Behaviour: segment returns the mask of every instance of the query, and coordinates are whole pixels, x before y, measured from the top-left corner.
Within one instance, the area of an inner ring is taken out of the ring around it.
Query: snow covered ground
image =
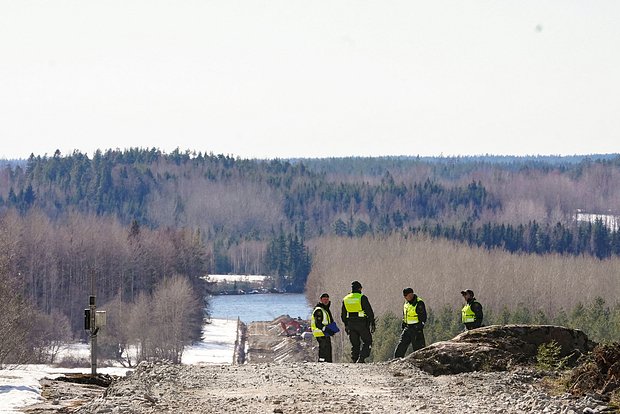
[[[237,331],[237,320],[213,319],[210,324],[205,324],[203,328],[202,342],[194,344],[186,349],[183,354],[182,359],[182,364],[231,364],[233,360],[234,347]]]
[[[77,368],[73,369],[65,368],[57,368],[47,365],[23,365],[10,369],[0,369],[0,414],[20,412],[20,408],[35,403],[40,400],[41,390],[39,380],[45,377],[58,377],[65,373],[90,373],[92,367]],[[237,330],[237,320],[214,319],[203,327],[203,341],[186,348],[182,358],[182,364],[228,364],[232,363]],[[72,355],[89,358],[89,349],[87,344],[71,344],[66,352]],[[129,369],[123,367],[106,367],[97,369],[98,373],[124,376]]]

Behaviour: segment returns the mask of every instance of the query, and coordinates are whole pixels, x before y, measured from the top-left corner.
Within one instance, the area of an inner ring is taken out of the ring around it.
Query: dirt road
[[[524,369],[510,372],[474,373],[433,377],[402,361],[388,363],[362,364],[328,364],[308,363],[262,364],[235,366],[177,366],[165,363],[142,363],[132,375],[113,384],[102,397],[94,400],[79,409],[78,413],[220,413],[397,413],[410,412],[433,413],[523,413],[527,412],[564,413],[605,412],[604,404],[590,397],[576,399],[565,395],[551,396],[543,388],[535,371]]]
[[[471,372],[462,374],[433,376],[415,367],[411,358],[382,363],[358,364],[322,364],[311,362],[316,358],[315,340],[278,335],[282,332],[278,323],[253,323],[248,329],[248,358],[244,365],[173,365],[164,361],[144,362],[131,374],[114,382],[103,394],[77,408],[76,404],[83,404],[83,400],[54,407],[40,407],[29,412],[40,414],[64,412],[87,413],[128,413],[139,414],[162,413],[304,413],[386,413],[391,414],[408,412],[431,413],[556,413],[571,414],[611,412],[600,396],[593,395],[577,398],[554,391],[548,384],[552,383],[554,373],[544,375],[532,367],[519,367],[512,371],[496,372]]]

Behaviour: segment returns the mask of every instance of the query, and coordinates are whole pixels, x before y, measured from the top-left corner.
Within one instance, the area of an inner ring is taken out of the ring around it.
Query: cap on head
[[[462,291],[461,290],[461,295],[469,294],[470,295],[473,297],[475,296],[474,293],[471,289],[467,289]]]
[[[406,296],[411,293],[414,293],[413,289],[410,287],[406,287],[408,288],[403,289],[403,296]]]
[[[358,281],[353,281],[351,285],[353,291],[358,290],[362,288],[362,286],[360,282]]]
[[[329,295],[327,293],[323,293],[320,297],[320,299],[327,298],[329,298]]]

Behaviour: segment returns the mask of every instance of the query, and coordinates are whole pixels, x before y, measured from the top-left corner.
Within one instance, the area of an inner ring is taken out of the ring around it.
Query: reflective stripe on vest
[[[476,314],[472,311],[470,302],[462,308],[462,323],[468,323],[475,322],[476,318]]]
[[[324,309],[321,307],[316,306],[314,309],[311,316],[311,328],[314,336],[317,337],[321,337],[325,336],[324,332],[316,326],[315,317],[314,315],[317,309],[321,311],[323,315],[323,319],[322,319],[324,327],[325,326],[332,322],[331,321],[329,317],[329,313]]]
[[[403,321],[407,324],[414,324],[419,323],[419,320],[416,308],[418,302],[423,302],[419,297],[414,305],[411,304],[406,300],[403,307]]]
[[[366,317],[365,313],[362,309],[361,303],[361,299],[363,295],[361,293],[353,292],[344,297],[343,301],[347,312],[347,318],[351,314],[357,313],[359,317]]]

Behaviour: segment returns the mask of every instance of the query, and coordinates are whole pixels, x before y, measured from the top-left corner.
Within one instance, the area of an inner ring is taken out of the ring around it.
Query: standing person
[[[369,357],[372,345],[372,334],[375,330],[375,324],[374,313],[367,297],[361,293],[362,289],[361,283],[357,281],[353,281],[351,285],[351,293],[343,298],[341,313],[341,317],[345,326],[345,330],[349,337],[351,344],[351,358],[353,363],[364,363],[365,359]]]
[[[394,358],[400,358],[404,357],[408,347],[411,343],[413,351],[426,347],[425,346],[425,339],[423,331],[427,318],[427,314],[423,300],[415,294],[411,287],[403,289],[403,295],[405,300],[403,306],[403,320],[401,326],[402,331],[400,337],[399,342],[395,350]]]
[[[470,289],[461,291],[461,294],[465,302],[465,305],[462,309],[461,314],[462,318],[462,322],[467,330],[471,330],[482,326],[483,318],[483,313],[482,306],[475,298],[474,292]]]
[[[333,330],[333,319],[330,308],[330,301],[328,293],[323,293],[320,297],[319,303],[314,308],[311,319],[311,326],[314,337],[317,339],[319,347],[318,354],[318,362],[332,362],[332,355],[331,336],[338,332]]]

